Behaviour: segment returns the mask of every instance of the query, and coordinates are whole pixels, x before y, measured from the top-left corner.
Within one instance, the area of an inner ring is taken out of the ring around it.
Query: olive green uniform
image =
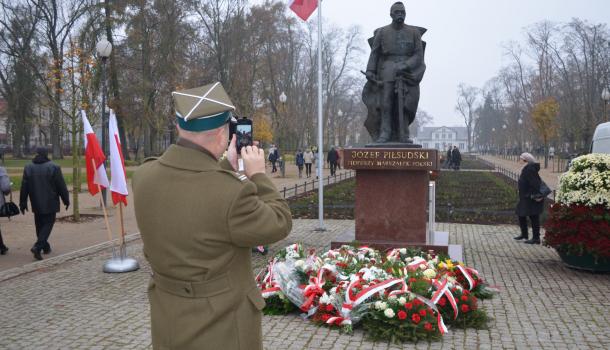
[[[290,210],[266,174],[256,174],[251,179],[230,170],[230,165],[226,160],[220,163],[207,151],[185,140],[180,140],[178,145],[173,145],[158,159],[146,162],[135,173],[133,179],[134,204],[137,222],[144,244],[144,252],[154,272],[148,290],[151,312],[152,341],[154,349],[262,349],[261,312],[265,302],[255,284],[251,264],[251,247],[273,243],[286,237],[292,226]]]

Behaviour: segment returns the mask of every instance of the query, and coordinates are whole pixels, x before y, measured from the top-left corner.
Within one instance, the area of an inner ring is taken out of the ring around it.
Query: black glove
[[[71,204],[66,204],[65,207],[66,212],[67,211],[70,205]]]
[[[20,210],[23,216],[24,214],[25,216],[25,212],[29,210],[28,209],[27,206],[22,206],[21,205]]]

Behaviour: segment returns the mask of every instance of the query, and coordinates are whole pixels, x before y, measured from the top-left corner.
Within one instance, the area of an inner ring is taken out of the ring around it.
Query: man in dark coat
[[[333,146],[328,152],[327,156],[327,160],[329,164],[331,176],[335,176],[336,173],[338,158],[339,160],[338,153]]]
[[[20,208],[23,215],[28,210],[27,201],[29,196],[32,211],[35,217],[35,224],[37,237],[37,241],[31,249],[31,251],[37,260],[42,260],[41,250],[46,254],[52,252],[48,240],[56,219],[56,213],[60,211],[59,199],[61,199],[67,211],[70,203],[68,190],[62,174],[61,168],[49,160],[46,148],[41,147],[37,149],[37,154],[31,163],[25,166],[20,192]]]
[[[518,182],[519,201],[517,205],[516,214],[518,215],[521,232],[520,236],[515,237],[516,241],[524,239],[526,244],[540,244],[540,215],[543,213],[544,199],[537,201],[532,198],[534,195],[539,194],[542,181],[538,173],[540,169],[540,165],[532,155],[528,152],[521,154],[520,159],[525,165],[522,170]],[[529,217],[531,222],[533,235],[532,239],[528,240],[528,232],[527,217]]]
[[[461,161],[462,159],[461,154],[457,146],[454,146],[452,151],[451,152],[451,161],[454,170],[459,170]]]

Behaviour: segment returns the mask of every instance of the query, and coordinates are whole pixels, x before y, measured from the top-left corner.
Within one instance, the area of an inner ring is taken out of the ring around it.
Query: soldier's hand
[[[254,175],[260,173],[265,173],[265,161],[264,150],[260,149],[256,146],[246,146],[241,149],[241,155],[244,163],[245,173],[248,178],[250,178]]]
[[[227,159],[235,171],[238,169],[238,157],[236,149],[236,137],[237,136],[233,135],[230,141],[229,146],[227,150]]]

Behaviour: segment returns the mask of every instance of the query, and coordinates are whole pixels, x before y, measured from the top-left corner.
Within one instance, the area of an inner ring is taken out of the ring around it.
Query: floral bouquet
[[[551,207],[550,216],[545,225],[545,233],[544,244],[555,249],[561,254],[567,254],[579,256],[586,254],[593,256],[597,260],[610,261],[610,155],[604,154],[589,154],[577,158],[573,160],[569,171],[561,176],[557,198],[558,202]]]
[[[278,298],[283,302],[293,303],[293,309],[299,309],[314,323],[351,332],[353,327],[361,325],[368,336],[375,340],[412,341],[437,339],[447,332],[444,320],[455,327],[485,328],[487,321],[486,313],[478,307],[478,294],[488,297],[498,291],[488,286],[476,270],[442,255],[438,255],[431,251],[426,253],[415,249],[394,249],[384,254],[372,248],[347,246],[325,252],[318,257],[313,250],[306,253],[302,245],[294,244],[279,251],[257,278],[263,295],[267,300],[270,309],[269,298]],[[280,309],[274,309],[288,314],[288,309]]]

